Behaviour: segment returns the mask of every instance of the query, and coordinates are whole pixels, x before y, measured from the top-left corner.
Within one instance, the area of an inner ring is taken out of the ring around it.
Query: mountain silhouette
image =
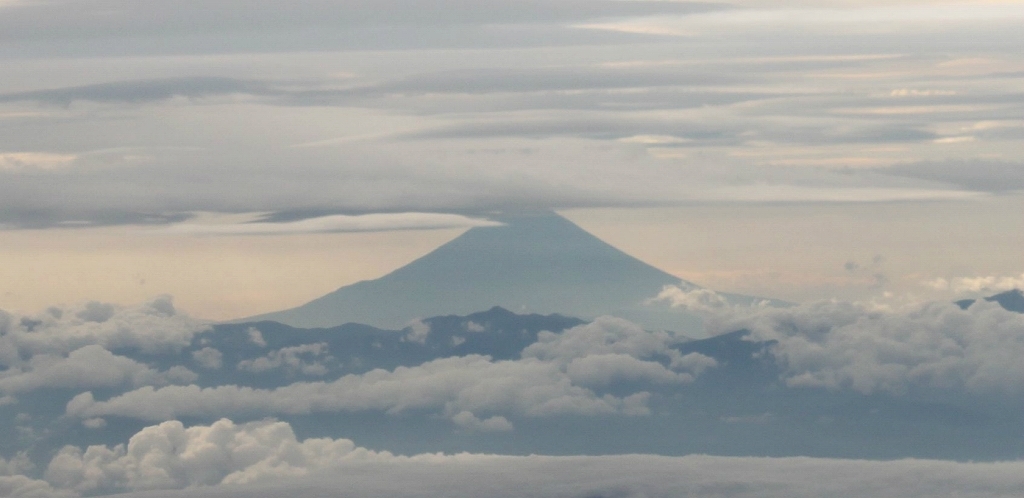
[[[1024,313],[1024,292],[1019,289],[1013,289],[1008,291],[984,298],[984,301],[995,302],[1007,310],[1020,313]],[[969,307],[977,300],[973,299],[966,299],[955,302],[957,305],[964,309]]]
[[[644,304],[666,285],[695,286],[643,262],[607,244],[556,213],[544,212],[493,217],[504,225],[473,228],[424,256],[380,278],[348,285],[299,307],[249,318],[244,321],[270,320],[297,327],[329,327],[348,322],[356,322],[384,328],[402,327],[415,318],[451,314],[465,314],[500,306],[518,313],[557,313],[584,318],[613,314],[652,328],[699,331],[699,319],[680,311]]]

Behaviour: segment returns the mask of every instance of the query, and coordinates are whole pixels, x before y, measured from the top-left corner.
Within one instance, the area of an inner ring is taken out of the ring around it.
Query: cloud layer
[[[867,395],[878,391],[900,396],[911,390],[947,389],[997,397],[1008,396],[1019,398],[1024,395],[1024,371],[1016,360],[1024,351],[1024,315],[1006,310],[998,304],[980,300],[965,310],[953,303],[936,302],[891,309],[860,303],[822,301],[785,308],[733,306],[709,290],[685,291],[675,287],[666,287],[659,297],[676,306],[682,306],[705,314],[705,328],[712,335],[747,329],[755,340],[774,342],[770,350],[782,367],[785,385],[795,388],[851,389]]]
[[[537,342],[523,351],[521,359],[499,361],[477,354],[431,360],[417,366],[346,375],[331,381],[308,382],[302,381],[267,390],[229,384],[204,388],[196,385],[156,387],[154,383],[102,401],[88,391],[68,401],[66,414],[84,419],[113,416],[159,421],[187,417],[270,414],[285,415],[339,412],[382,411],[391,414],[425,410],[442,414],[461,427],[503,431],[512,427],[504,415],[547,417],[557,415],[591,416],[605,414],[648,415],[646,403],[651,394],[641,389],[622,395],[602,394],[603,389],[618,382],[631,382],[676,385],[692,382],[701,372],[718,364],[713,359],[694,352],[684,356],[673,347],[686,339],[667,332],[650,333],[624,320],[604,317],[561,333],[543,332]],[[240,362],[236,368],[254,373],[276,368],[287,374],[326,375],[325,362],[330,362],[325,344],[317,343],[274,350],[264,357]]]
[[[419,2],[412,17],[402,2],[307,1],[299,11],[270,2],[253,11],[232,0],[177,4],[175,9],[115,0],[20,2],[2,7],[0,50],[8,75],[0,89],[0,223],[20,227],[182,222],[197,213],[289,213],[291,223],[176,227],[181,232],[286,233],[364,229],[335,215],[409,212],[482,214],[501,209],[657,205],[702,202],[863,202],[961,199],[1020,191],[1021,70],[1019,21],[1024,15],[1018,3],[934,5],[930,2],[823,8],[771,2],[720,3],[581,1],[467,3],[444,0]]]
[[[365,497],[384,496],[679,496],[794,497],[830,496],[927,497],[940,496],[1009,497],[1024,492],[1022,463],[963,463],[921,460],[903,460],[886,462],[801,458],[732,458],[707,456],[667,457],[644,455],[590,457],[505,456],[470,454],[424,454],[407,457],[366,450],[345,439],[297,439],[288,423],[272,421],[237,424],[225,419],[208,426],[185,427],[177,421],[144,428],[122,446],[64,447],[47,466],[44,481],[20,476],[0,478],[0,485],[16,491],[12,496],[60,496],[80,492],[185,489],[180,492],[151,493],[144,496],[279,496],[287,493],[314,496],[342,492]]]

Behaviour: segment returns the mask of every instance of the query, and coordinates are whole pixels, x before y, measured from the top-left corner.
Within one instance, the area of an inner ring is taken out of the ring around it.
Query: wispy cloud
[[[246,222],[226,224],[208,223],[204,224],[190,223],[176,224],[160,230],[166,233],[206,235],[280,235],[305,233],[359,232],[461,228],[467,228],[485,226],[499,226],[499,222],[453,214],[427,213],[378,213],[361,215],[338,215],[324,216],[285,222]]]

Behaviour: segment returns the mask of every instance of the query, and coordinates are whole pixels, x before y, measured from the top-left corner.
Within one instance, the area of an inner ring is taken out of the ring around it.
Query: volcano
[[[353,322],[385,328],[402,327],[417,318],[450,314],[466,314],[498,306],[520,313],[557,313],[586,319],[609,314],[632,320],[650,328],[699,331],[699,319],[684,312],[646,303],[667,285],[697,288],[693,284],[651,266],[602,241],[556,213],[546,212],[492,217],[503,225],[473,228],[424,256],[380,278],[348,285],[299,307],[249,318],[244,321],[270,320],[302,328],[327,327]]]

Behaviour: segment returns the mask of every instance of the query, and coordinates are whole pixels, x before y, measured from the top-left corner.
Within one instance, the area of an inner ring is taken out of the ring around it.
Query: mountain
[[[816,386],[789,382],[793,374],[786,356],[776,356],[778,344],[741,329],[698,341],[662,331],[645,332],[618,320],[585,321],[561,315],[518,314],[497,306],[481,313],[427,317],[398,331],[351,323],[329,328],[303,329],[272,322],[214,325],[172,348],[151,349],[128,343],[112,348],[104,364],[73,364],[62,368],[72,373],[63,377],[43,370],[33,390],[22,371],[0,378],[0,387],[22,389],[0,406],[0,434],[0,458],[26,451],[40,469],[64,446],[116,445],[173,413],[187,425],[210,424],[225,416],[240,424],[272,418],[288,423],[300,438],[352,437],[362,446],[401,453],[612,454],[640,453],[857,458],[921,458],[1015,460],[1024,456],[1024,446],[1017,436],[1024,399],[1014,394],[916,386],[899,392],[855,390],[852,385]],[[95,402],[112,402],[102,424],[76,411]],[[504,418],[510,426],[491,430],[476,424],[495,416]],[[647,410],[623,411],[627,398],[641,401]],[[119,380],[110,374],[120,366],[137,372]],[[44,353],[36,364],[59,361]],[[460,410],[471,410],[476,418],[459,417]]]
[[[995,302],[1007,310],[1019,313],[1024,313],[1024,292],[1018,289],[1008,291],[984,298],[984,301]],[[956,301],[957,305],[964,309],[969,307],[977,300],[971,299]]]
[[[663,306],[643,304],[667,285],[695,286],[643,262],[605,243],[566,219],[552,212],[495,217],[504,225],[473,228],[430,253],[378,279],[351,284],[296,308],[243,319],[238,321],[275,321],[297,327],[329,327],[348,322],[356,322],[384,328],[399,328],[420,317],[453,314],[465,314],[498,306],[520,313],[556,313],[587,318],[610,314],[629,319],[648,327],[678,330],[699,334],[700,320],[695,316]],[[754,299],[732,295],[740,301]]]

